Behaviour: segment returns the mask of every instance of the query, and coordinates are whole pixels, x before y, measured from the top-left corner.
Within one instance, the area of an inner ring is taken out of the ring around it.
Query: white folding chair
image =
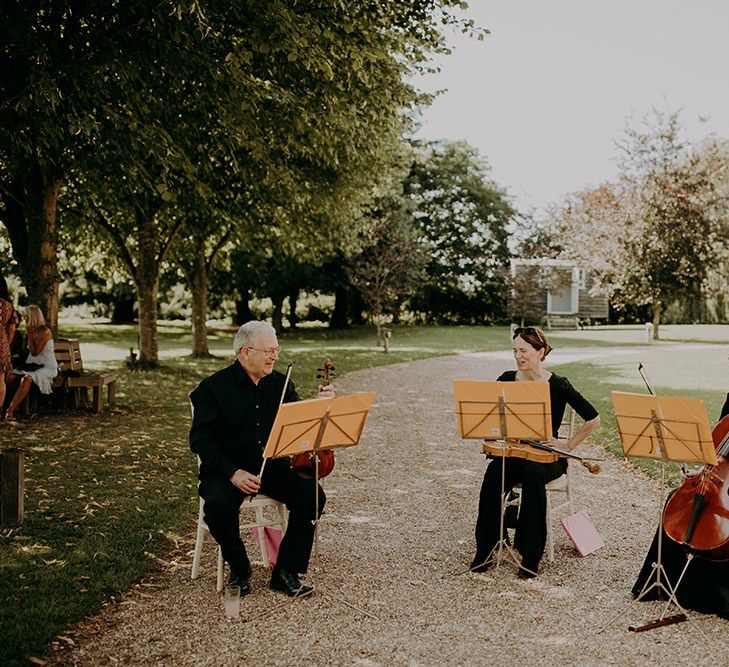
[[[287,528],[287,512],[284,504],[265,495],[259,494],[254,497],[247,495],[241,506],[241,510],[253,509],[255,514],[255,521],[238,526],[241,530],[255,527],[258,532],[258,540],[261,557],[264,567],[269,567],[270,563],[264,530],[265,526],[279,526],[283,534]],[[204,520],[204,500],[200,496],[196,537],[191,574],[191,579],[195,580],[198,576],[205,532],[209,530]],[[222,591],[224,576],[224,562],[221,549],[217,546],[217,574],[216,587],[218,592]],[[266,507],[276,508],[278,519],[266,519],[263,512]],[[194,406],[190,400],[191,413],[194,419]],[[201,462],[198,455],[197,462],[199,471]]]
[[[558,478],[546,484],[546,492],[547,555],[550,562],[554,562],[554,539],[553,528],[554,514],[567,508],[568,515],[574,514],[572,491],[572,474],[569,459],[566,473]],[[568,412],[560,428],[564,438],[571,438],[574,431],[575,419],[575,412],[568,406]],[[514,498],[506,500],[505,507],[515,506],[520,507],[521,496],[520,493]],[[564,494],[566,499],[555,505],[552,498],[553,494]],[[514,488],[520,488],[519,484]]]
[[[547,492],[546,497],[547,541],[547,554],[550,562],[554,562],[554,529],[553,525],[554,519],[553,514],[567,508],[568,516],[574,513],[572,494],[572,481],[571,462],[567,458],[567,469],[565,474],[547,484],[545,488]],[[568,412],[560,428],[563,432],[563,437],[570,439],[574,433],[575,419],[575,412],[568,406]],[[552,498],[553,494],[564,494],[566,499],[555,505]]]
[[[255,514],[255,521],[239,525],[241,530],[252,528],[256,528],[258,532],[258,540],[261,557],[264,566],[269,567],[270,563],[264,530],[265,526],[279,526],[284,533],[287,527],[287,516],[284,504],[262,494],[258,494],[254,497],[247,496],[241,506],[241,510],[253,510]],[[204,536],[208,528],[204,521],[203,508],[204,501],[200,497],[199,504],[199,512],[195,547],[194,551],[191,575],[193,580],[198,577],[200,561],[202,553]],[[216,586],[218,591],[222,591],[224,576],[224,562],[221,549],[217,546],[217,577]],[[277,514],[276,518],[268,519],[263,515],[266,507],[275,509]]]

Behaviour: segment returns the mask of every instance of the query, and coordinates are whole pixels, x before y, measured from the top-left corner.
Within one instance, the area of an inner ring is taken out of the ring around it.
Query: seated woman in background
[[[58,368],[54,352],[54,345],[51,332],[47,326],[41,309],[36,305],[31,305],[26,308],[23,318],[26,322],[28,355],[24,362],[17,362],[7,377],[8,385],[12,386],[19,382],[18,387],[5,415],[6,420],[12,420],[19,405],[27,395],[33,382],[43,394],[52,394],[52,381],[58,373]]]

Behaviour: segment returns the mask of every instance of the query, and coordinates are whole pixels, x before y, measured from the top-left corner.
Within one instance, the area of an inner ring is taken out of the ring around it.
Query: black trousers
[[[276,566],[297,573],[307,572],[314,536],[315,496],[313,479],[303,479],[291,470],[286,459],[269,461],[263,474],[260,492],[285,504],[289,511],[288,526],[280,546]],[[207,474],[200,477],[199,493],[204,500],[204,518],[210,532],[221,548],[223,557],[233,571],[244,574],[248,569],[249,561],[239,530],[239,511],[245,495],[228,480],[214,474]],[[318,487],[318,508],[320,517],[326,501],[323,488]]]
[[[531,569],[536,569],[545,549],[547,532],[546,519],[546,484],[562,475],[566,471],[565,460],[547,464],[512,458],[503,459],[499,457],[491,460],[486,470],[480,494],[478,517],[475,530],[476,544],[476,562],[484,562],[499,539],[499,532],[501,517],[501,485],[502,461],[506,460],[505,469],[504,491],[508,493],[518,482],[522,484],[521,503],[515,537],[515,546],[521,555],[525,565]]]

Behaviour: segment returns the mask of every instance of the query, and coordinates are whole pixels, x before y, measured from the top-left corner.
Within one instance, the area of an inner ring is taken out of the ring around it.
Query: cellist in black
[[[705,613],[715,614],[723,618],[729,619],[729,561],[718,562],[706,559],[697,553],[690,563],[676,592],[677,601],[683,607]],[[683,546],[669,538],[664,530],[662,542],[662,564],[671,583],[675,586],[687,562],[687,552]],[[657,531],[637,579],[632,589],[633,596],[638,597],[653,573],[653,563],[657,561],[658,534]],[[665,593],[659,589],[654,590],[641,600],[665,599]],[[729,394],[720,414],[720,421],[729,416]],[[727,460],[719,454],[718,459],[720,464]],[[715,428],[721,428],[721,423]]]

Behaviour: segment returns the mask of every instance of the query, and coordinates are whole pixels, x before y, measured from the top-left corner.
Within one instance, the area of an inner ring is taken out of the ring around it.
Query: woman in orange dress
[[[7,283],[4,277],[0,274],[0,414],[1,414],[6,395],[6,390],[5,375],[10,371],[12,366],[11,361],[10,343],[13,338],[15,331],[15,310],[10,299]]]

